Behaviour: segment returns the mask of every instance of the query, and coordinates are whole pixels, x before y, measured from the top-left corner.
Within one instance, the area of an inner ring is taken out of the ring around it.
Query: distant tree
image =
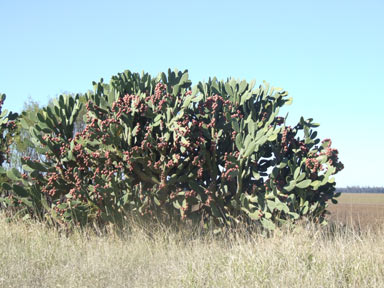
[[[18,120],[23,121],[28,125],[17,125],[16,133],[13,140],[14,140],[10,148],[11,152],[10,166],[17,168],[21,171],[21,157],[27,157],[37,160],[40,156],[35,150],[30,140],[30,131],[25,127],[32,127],[36,124],[34,119],[35,119],[37,114],[41,109],[39,106],[38,102],[34,101],[30,98],[24,103],[23,111]]]

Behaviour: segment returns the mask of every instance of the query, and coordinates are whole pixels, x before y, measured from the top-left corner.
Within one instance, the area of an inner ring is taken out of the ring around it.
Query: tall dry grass
[[[228,233],[224,236],[215,236],[210,233],[204,235],[197,233],[192,235],[186,230],[177,231],[155,224],[146,226],[132,223],[129,230],[121,235],[112,232],[99,235],[93,231],[75,231],[68,236],[36,222],[25,223],[17,222],[9,223],[0,215],[0,287],[384,287],[384,229],[360,231],[346,228],[322,229],[302,225],[291,231],[280,230],[267,237],[257,233],[250,235],[241,231]]]

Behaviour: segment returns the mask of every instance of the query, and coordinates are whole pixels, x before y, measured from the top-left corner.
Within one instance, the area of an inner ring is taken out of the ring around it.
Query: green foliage
[[[5,167],[4,169],[3,164],[9,164],[10,160],[10,147],[13,141],[14,136],[17,125],[17,120],[18,114],[14,113],[6,111],[6,110],[2,111],[2,107],[6,98],[6,95],[0,93],[0,186],[7,185],[11,180],[7,177]],[[4,191],[0,191],[0,205],[4,201],[4,197],[8,196]]]
[[[21,171],[22,169],[21,159],[24,157],[29,157],[35,160],[39,159],[41,155],[38,154],[33,147],[34,147],[30,140],[30,128],[34,126],[36,122],[36,114],[43,110],[39,108],[39,104],[29,99],[24,105],[22,114],[18,117],[18,123],[23,122],[23,125],[17,125],[16,130],[13,136],[13,141],[10,147],[10,162],[9,166],[12,168],[16,168]]]
[[[268,229],[273,229],[278,225],[305,216],[322,223],[328,199],[336,198],[333,175],[343,168],[337,157],[338,151],[331,148],[331,140],[320,142],[314,129],[318,125],[302,117],[295,127],[286,126],[284,118],[278,116],[279,109],[292,101],[282,89],[270,88],[267,82],[255,89],[255,83],[234,80],[218,81],[215,77],[206,83],[200,82],[193,87],[186,71],[182,72],[169,70],[167,74],[161,72],[155,79],[147,74],[132,73],[128,71],[114,76],[108,85],[102,81],[94,84],[94,92],[86,95],[87,100],[84,130],[76,131],[75,124],[82,107],[79,96],[62,96],[37,114],[34,126],[30,128],[32,142],[37,152],[44,156],[41,160],[22,159],[23,169],[26,173],[22,175],[15,169],[8,172],[9,177],[18,182],[12,186],[8,185],[19,205],[28,207],[29,213],[61,223],[84,224],[88,222],[121,223],[128,212],[148,217],[156,216],[162,219],[188,220],[221,226],[247,222],[259,224]]]
[[[16,122],[18,115],[15,113],[10,112],[9,114],[7,110],[2,111],[2,107],[6,98],[6,95],[0,93],[0,167],[4,162],[9,161],[9,147],[13,140],[13,135],[15,131],[16,127]]]

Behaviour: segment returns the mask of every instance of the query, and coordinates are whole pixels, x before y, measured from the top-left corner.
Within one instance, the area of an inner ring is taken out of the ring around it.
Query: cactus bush
[[[17,113],[8,112],[7,110],[2,111],[2,107],[6,98],[6,95],[0,93],[0,167],[3,163],[8,161],[10,152],[9,147],[11,145],[14,134],[15,133],[17,117],[18,117]]]
[[[43,113],[37,115],[36,126],[31,128],[31,138],[39,152],[45,156],[42,161],[23,160],[25,175],[13,169],[7,174],[20,183],[5,187],[22,198],[46,217],[61,223],[77,223],[84,224],[90,221],[121,223],[127,213],[160,217],[165,220],[171,219],[188,220],[221,226],[247,222],[260,224],[267,229],[273,229],[276,225],[305,216],[323,222],[327,201],[336,197],[333,175],[342,169],[337,150],[332,148],[330,139],[320,142],[314,129],[317,125],[310,119],[301,118],[298,124],[292,127],[286,125],[286,120],[278,114],[281,107],[290,103],[287,92],[276,88],[270,88],[267,82],[255,89],[255,83],[234,80],[220,81],[214,78],[193,87],[187,72],[169,70],[167,74],[161,72],[155,79],[148,74],[133,73],[126,71],[113,77],[108,85],[104,82],[94,83],[94,92],[87,95],[88,99],[85,130],[76,132],[73,125],[82,106],[77,98],[60,96],[59,101],[45,108]]]
[[[10,149],[16,129],[17,125],[17,120],[18,114],[10,112],[9,114],[7,110],[2,111],[2,107],[6,98],[6,95],[0,93],[0,186],[4,183],[9,183],[10,181],[6,175],[6,171],[2,164],[9,163],[10,155]],[[3,202],[10,202],[5,200],[4,196],[8,196],[4,191],[0,191],[0,204]]]

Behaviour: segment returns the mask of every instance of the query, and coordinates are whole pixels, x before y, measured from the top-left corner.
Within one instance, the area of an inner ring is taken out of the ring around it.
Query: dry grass
[[[121,238],[112,233],[99,236],[90,231],[78,231],[68,236],[63,235],[38,223],[7,223],[4,217],[0,217],[0,287],[384,287],[384,229],[378,229],[374,232],[364,232],[346,229],[331,231],[302,226],[293,231],[278,231],[268,237],[260,235],[247,235],[241,232],[228,234],[226,238],[209,235],[191,236],[187,231],[173,232],[166,228],[154,225],[146,228],[135,225]]]
[[[339,202],[337,205],[330,205],[329,210],[332,213],[330,219],[335,222],[345,224],[349,226],[353,225],[359,229],[377,229],[375,228],[384,224],[384,194],[372,194],[366,193],[362,194],[348,193],[344,193],[338,198]]]
[[[344,193],[338,198],[339,202],[339,203],[348,204],[371,204],[384,205],[384,194],[382,193]]]

